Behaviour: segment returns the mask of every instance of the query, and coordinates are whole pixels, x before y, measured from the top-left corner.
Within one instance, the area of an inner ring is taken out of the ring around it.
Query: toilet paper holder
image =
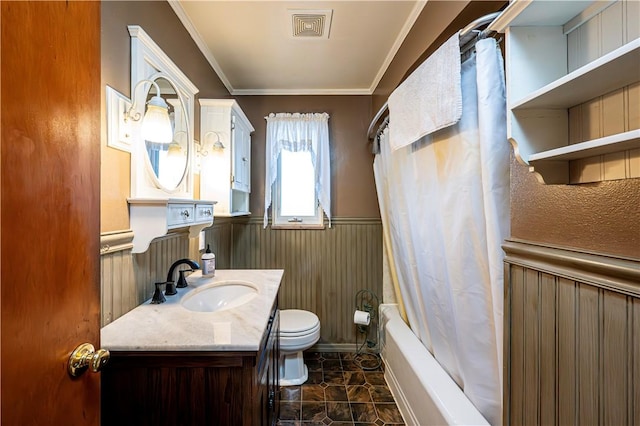
[[[378,315],[379,299],[375,293],[368,289],[364,289],[357,292],[355,297],[356,305],[356,311],[362,311],[369,314],[369,321],[368,325],[360,324],[356,324],[356,351],[357,355],[368,354],[374,355],[377,359],[377,363],[375,362],[368,368],[362,364],[362,369],[375,369],[380,365],[378,357],[379,348],[378,345]],[[354,324],[356,314],[354,312]]]

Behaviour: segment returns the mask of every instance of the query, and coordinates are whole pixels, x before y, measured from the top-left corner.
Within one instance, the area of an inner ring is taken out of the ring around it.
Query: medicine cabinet
[[[201,197],[218,201],[216,208],[216,216],[231,216],[250,215],[249,204],[251,188],[251,133],[255,130],[236,101],[232,99],[199,99],[201,110],[200,138],[201,152],[206,153],[201,158],[200,187]]]
[[[548,184],[565,184],[640,177],[640,5],[637,1],[568,1],[514,0],[488,29],[506,33],[507,126],[508,136],[519,161],[528,165],[541,181]]]

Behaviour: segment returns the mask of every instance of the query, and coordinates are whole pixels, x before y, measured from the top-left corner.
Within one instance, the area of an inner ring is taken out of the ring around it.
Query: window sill
[[[325,224],[304,224],[298,223],[296,224],[271,224],[271,229],[280,230],[321,230],[325,229]]]

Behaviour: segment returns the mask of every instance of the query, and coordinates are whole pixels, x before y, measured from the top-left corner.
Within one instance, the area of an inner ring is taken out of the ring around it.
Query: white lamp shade
[[[173,139],[173,131],[168,112],[168,107],[165,101],[161,98],[155,95],[148,103],[146,111],[142,121],[142,135],[145,140],[158,143],[170,143]]]

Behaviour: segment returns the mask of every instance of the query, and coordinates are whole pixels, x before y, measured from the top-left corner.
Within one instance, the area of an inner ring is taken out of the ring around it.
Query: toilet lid
[[[317,316],[311,312],[303,310],[292,309],[288,310],[280,310],[280,333],[297,333],[309,330],[315,327],[319,324],[319,320]]]

